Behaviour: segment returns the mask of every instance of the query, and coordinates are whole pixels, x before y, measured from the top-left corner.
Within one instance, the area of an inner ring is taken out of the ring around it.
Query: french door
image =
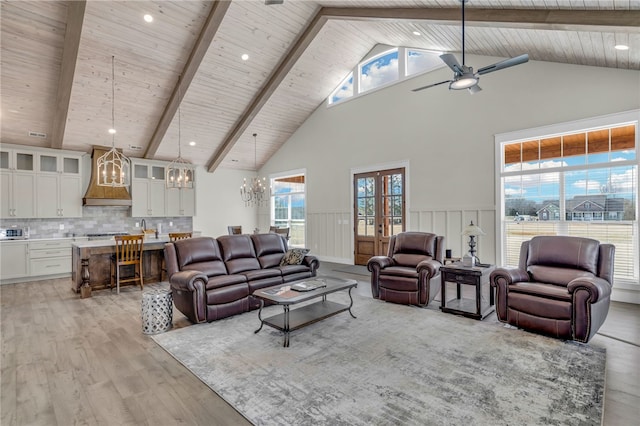
[[[404,231],[405,227],[405,168],[400,168],[361,173],[354,175],[354,214],[355,224],[354,228],[355,264],[365,266],[370,257],[377,255],[386,255],[390,236]]]

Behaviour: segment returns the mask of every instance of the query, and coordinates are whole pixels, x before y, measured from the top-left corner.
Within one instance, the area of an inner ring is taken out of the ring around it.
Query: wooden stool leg
[[[139,267],[140,273],[139,278],[140,276],[140,287],[142,291],[144,286],[143,277],[143,269],[142,258],[139,263]]]
[[[120,292],[120,266],[116,264],[116,285],[117,293],[119,296]]]

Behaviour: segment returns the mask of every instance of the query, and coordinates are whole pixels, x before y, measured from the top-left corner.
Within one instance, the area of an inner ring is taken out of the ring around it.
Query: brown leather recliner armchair
[[[371,285],[373,297],[385,301],[409,305],[426,306],[433,300],[440,287],[440,274],[439,270],[443,263],[444,257],[444,237],[430,233],[418,232],[405,232],[393,236],[389,239],[388,256],[375,256],[369,259],[367,266],[371,274]]]
[[[565,236],[538,236],[522,243],[518,268],[498,268],[491,273],[491,285],[496,288],[496,311],[499,321],[524,329],[562,339],[588,342],[596,333],[605,320],[609,309],[611,289],[613,280],[615,246],[608,244],[601,244],[596,240],[586,238]]]

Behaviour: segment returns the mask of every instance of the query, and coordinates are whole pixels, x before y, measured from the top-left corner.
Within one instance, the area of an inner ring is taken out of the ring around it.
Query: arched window
[[[398,49],[396,48],[382,53],[365,62],[360,65],[360,93],[365,92],[369,90],[377,88],[398,80],[399,76],[398,67]]]
[[[360,94],[393,84],[415,76],[419,74],[431,71],[446,66],[439,57],[442,52],[438,52],[400,47],[395,47],[384,51],[362,61],[345,77],[341,83],[331,94],[328,99],[328,105],[332,105],[348,99],[352,99]]]

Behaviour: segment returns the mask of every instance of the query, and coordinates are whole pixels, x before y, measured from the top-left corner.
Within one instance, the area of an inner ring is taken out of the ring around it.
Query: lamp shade
[[[465,227],[465,228],[462,233],[462,235],[469,236],[479,236],[486,235],[486,234],[480,227],[476,225],[475,225],[472,220],[471,223]]]

